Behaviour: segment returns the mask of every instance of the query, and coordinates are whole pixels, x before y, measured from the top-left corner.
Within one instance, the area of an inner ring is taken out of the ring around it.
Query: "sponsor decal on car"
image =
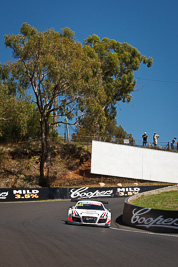
[[[83,203],[79,203],[75,206],[78,207],[83,206]]]

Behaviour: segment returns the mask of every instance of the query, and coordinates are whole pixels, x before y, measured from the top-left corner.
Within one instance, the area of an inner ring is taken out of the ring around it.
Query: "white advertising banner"
[[[92,141],[92,146],[91,169],[91,173],[96,174],[113,176],[146,180],[156,181],[163,182],[178,183],[178,153],[169,152],[151,149],[145,148],[141,148],[125,145],[120,145],[97,141]]]

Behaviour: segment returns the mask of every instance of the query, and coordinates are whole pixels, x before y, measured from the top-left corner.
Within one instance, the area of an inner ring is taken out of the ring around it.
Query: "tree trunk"
[[[67,139],[67,143],[69,143],[69,134],[68,121],[66,116],[65,115],[66,127]]]
[[[57,125],[56,126],[57,118],[57,114],[56,110],[57,104],[57,98],[55,98],[54,100],[54,104],[53,119],[53,129],[52,127],[53,137],[57,136],[56,135]]]
[[[51,157],[50,143],[49,132],[49,126],[48,119],[42,116],[41,117],[41,153],[40,170],[40,176],[39,185],[42,186],[49,186],[49,172]]]

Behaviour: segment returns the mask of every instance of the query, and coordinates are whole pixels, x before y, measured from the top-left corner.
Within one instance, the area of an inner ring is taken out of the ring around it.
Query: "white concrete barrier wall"
[[[91,169],[91,173],[103,175],[107,175],[120,177],[131,178],[146,180],[165,182],[178,183],[178,153],[169,152],[151,149],[134,147],[132,146],[113,144],[104,142],[96,141],[92,141],[92,146]]]

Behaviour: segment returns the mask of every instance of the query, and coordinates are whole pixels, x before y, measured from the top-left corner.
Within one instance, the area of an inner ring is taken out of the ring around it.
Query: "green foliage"
[[[0,140],[3,141],[14,141],[27,140],[30,138],[39,138],[40,134],[39,115],[39,114],[35,107],[31,104],[22,100],[17,100],[13,97],[8,100],[8,105],[4,113],[6,119],[1,123],[1,135]]]
[[[43,33],[38,31],[28,24],[24,23],[21,28],[21,34],[15,35],[6,35],[5,40],[6,46],[12,48],[14,56],[18,61],[11,63],[9,69],[13,77],[14,87],[16,84],[18,88],[33,88],[35,94],[36,100],[40,114],[48,117],[54,109],[53,102],[57,97],[57,107],[55,108],[58,112],[58,116],[66,116],[69,120],[87,110],[95,110],[95,103],[99,103],[98,98],[102,94],[101,79],[100,63],[96,55],[92,58],[88,56],[86,51],[82,47],[80,43],[74,43],[74,33],[68,28],[63,29],[62,33],[58,33],[53,30],[48,30]],[[90,98],[93,100],[91,104]]]
[[[99,134],[104,132],[106,121],[115,119],[116,115],[116,105],[118,101],[130,102],[132,97],[131,93],[134,89],[136,82],[134,75],[134,71],[138,70],[141,63],[146,64],[149,68],[152,64],[152,58],[147,58],[141,55],[137,49],[126,43],[122,43],[106,38],[100,39],[97,35],[89,36],[84,42],[84,47],[82,48],[81,44],[75,42],[75,33],[70,29],[66,27],[59,34],[53,30],[48,30],[44,32],[39,32],[33,27],[24,22],[20,30],[20,34],[16,35],[5,35],[5,45],[12,48],[14,57],[18,60],[13,63],[9,62],[0,67],[1,80],[3,78],[11,93],[23,92],[28,88],[33,88],[38,108],[41,115],[47,116],[48,122],[51,112],[57,118],[65,116],[69,121],[78,116],[81,126],[85,128],[90,124],[91,131]],[[57,119],[50,121],[50,125],[59,123]],[[60,120],[61,123],[65,122]]]
[[[128,134],[123,128],[121,125],[117,126],[116,124],[116,120],[110,120],[110,121],[108,120],[106,127],[106,141],[108,141],[112,140],[117,143],[122,144],[124,143],[124,139],[129,139],[131,143],[132,141],[132,134]]]
[[[73,41],[75,41],[75,32],[73,32],[70,28],[66,27],[63,29],[61,29],[60,37],[61,35],[61,37],[65,37]]]
[[[11,94],[9,89],[6,83],[0,82],[0,141],[15,141],[26,140],[30,138],[39,138],[40,129],[39,120],[39,113],[35,106],[29,102],[25,99],[21,98],[17,98]]]
[[[100,39],[97,35],[93,35],[88,37],[84,42],[86,47],[88,46],[94,49],[100,59],[102,72],[103,85],[106,95],[105,102],[103,102],[103,108],[108,119],[114,119],[116,115],[116,105],[118,101],[130,102],[132,97],[131,92],[133,92],[136,84],[136,80],[134,77],[134,71],[139,69],[141,63],[145,64],[147,67],[151,67],[153,61],[151,57],[147,58],[140,53],[137,49],[126,43],[121,43],[117,41],[106,38]]]
[[[103,131],[103,135],[99,135],[103,138],[101,139],[108,142],[113,142],[117,143],[122,144],[124,143],[124,139],[129,139],[131,143],[132,142],[133,142],[132,134],[128,134],[123,128],[121,125],[119,126],[116,125],[116,120],[109,120],[106,122],[105,131]],[[85,123],[84,127],[78,126],[76,132],[77,133],[72,136],[72,141],[79,141],[85,139],[85,137],[88,142],[90,140],[90,136],[94,136],[96,135],[96,130],[93,126],[93,128],[91,128],[92,123],[90,124],[89,120],[86,120],[86,125]],[[91,138],[92,141],[92,137]]]

